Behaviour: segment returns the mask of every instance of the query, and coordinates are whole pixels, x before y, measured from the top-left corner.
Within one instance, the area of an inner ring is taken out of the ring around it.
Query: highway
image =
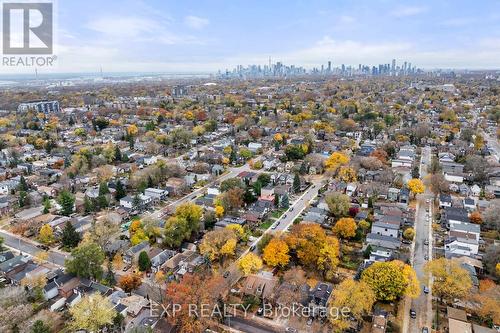
[[[417,204],[415,218],[415,230],[416,234],[411,251],[411,261],[418,278],[423,284],[421,284],[421,293],[419,297],[411,300],[407,299],[405,301],[403,332],[420,333],[423,327],[431,328],[432,320],[432,289],[424,273],[424,267],[428,260],[432,260],[432,216],[433,218],[432,205],[433,195],[429,187],[426,187],[425,192],[417,196]],[[420,169],[420,178],[423,179],[427,176],[427,169],[431,164],[431,147],[423,147]],[[416,310],[416,319],[411,319],[409,313],[410,309]],[[423,292],[424,284],[430,289],[428,295]],[[429,208],[429,212],[426,212],[426,208]],[[428,245],[424,244],[428,240]]]

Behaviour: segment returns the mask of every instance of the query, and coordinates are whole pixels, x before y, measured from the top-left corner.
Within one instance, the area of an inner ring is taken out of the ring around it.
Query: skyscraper
[[[327,69],[328,73],[331,73],[331,61],[328,61],[328,68]]]

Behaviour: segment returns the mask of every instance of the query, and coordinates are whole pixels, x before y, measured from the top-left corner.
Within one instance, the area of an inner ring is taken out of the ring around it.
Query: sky
[[[444,0],[422,1],[368,0],[349,1],[333,0],[184,0],[180,1],[160,0],[57,0],[55,7],[56,27],[55,31],[57,66],[51,69],[41,68],[38,72],[98,72],[102,66],[103,72],[213,72],[232,68],[236,65],[267,64],[269,60],[308,67],[318,67],[330,60],[333,66],[388,63],[394,58],[400,63],[407,61],[420,68],[489,69],[500,69],[500,0]],[[2,72],[22,72],[21,68],[0,68]]]

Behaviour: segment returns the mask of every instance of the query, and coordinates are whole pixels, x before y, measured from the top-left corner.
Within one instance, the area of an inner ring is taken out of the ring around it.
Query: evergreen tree
[[[62,206],[61,213],[63,215],[68,216],[72,214],[74,207],[75,198],[74,197],[71,193],[66,190],[64,190],[59,194],[58,199],[58,203]]]
[[[149,270],[151,266],[151,262],[146,251],[142,251],[141,253],[140,251],[138,262],[139,270],[142,271],[147,271]]]
[[[18,187],[19,192],[20,191],[25,191],[25,193],[28,189],[28,186],[24,177],[25,176],[21,176],[20,179]]]
[[[119,179],[116,184],[116,187],[115,198],[117,201],[126,196],[126,192],[121,181]]]
[[[93,212],[94,210],[94,205],[92,201],[86,196],[85,195],[84,202],[84,210],[86,214],[89,214]]]
[[[301,185],[300,178],[298,173],[295,173],[293,183],[293,189],[295,193],[299,192]]]
[[[120,149],[118,145],[115,146],[114,156],[114,160],[117,161],[121,161],[122,159],[122,155]]]
[[[48,197],[44,197],[43,202],[44,210],[43,208],[43,213],[45,214],[49,213],[51,206],[50,199]]]
[[[31,333],[51,333],[51,328],[50,326],[45,324],[42,320],[36,320],[31,328]]]
[[[67,221],[62,232],[61,241],[64,247],[69,248],[73,248],[77,246],[81,239],[80,235],[69,221]]]
[[[282,208],[286,208],[286,210],[289,206],[289,199],[288,195],[283,195],[285,196],[282,196],[281,200],[281,204]]]
[[[135,194],[133,198],[133,204],[134,208],[138,208],[140,206],[141,202],[140,198],[138,194]]]
[[[99,196],[103,196],[110,193],[108,186],[106,182],[101,182],[99,186]]]
[[[114,286],[116,283],[115,275],[112,269],[112,264],[111,260],[108,260],[107,263],[107,270],[106,275],[104,279],[107,285],[110,286]]]
[[[19,193],[19,197],[18,204],[19,202],[19,207],[23,207],[28,204],[28,199],[26,191],[22,190]]]
[[[99,195],[97,198],[97,205],[100,209],[104,209],[104,208],[108,207],[108,201],[105,195]]]
[[[279,206],[280,200],[280,196],[277,194],[275,194],[274,197],[274,204],[276,208]]]

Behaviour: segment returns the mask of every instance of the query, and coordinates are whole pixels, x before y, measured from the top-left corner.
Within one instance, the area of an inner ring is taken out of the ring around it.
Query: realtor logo
[[[3,38],[3,53],[11,55],[24,55],[28,54],[39,55],[52,54],[53,50],[53,4],[48,2],[36,3],[16,3],[4,2],[2,8],[3,28],[2,32]]]

